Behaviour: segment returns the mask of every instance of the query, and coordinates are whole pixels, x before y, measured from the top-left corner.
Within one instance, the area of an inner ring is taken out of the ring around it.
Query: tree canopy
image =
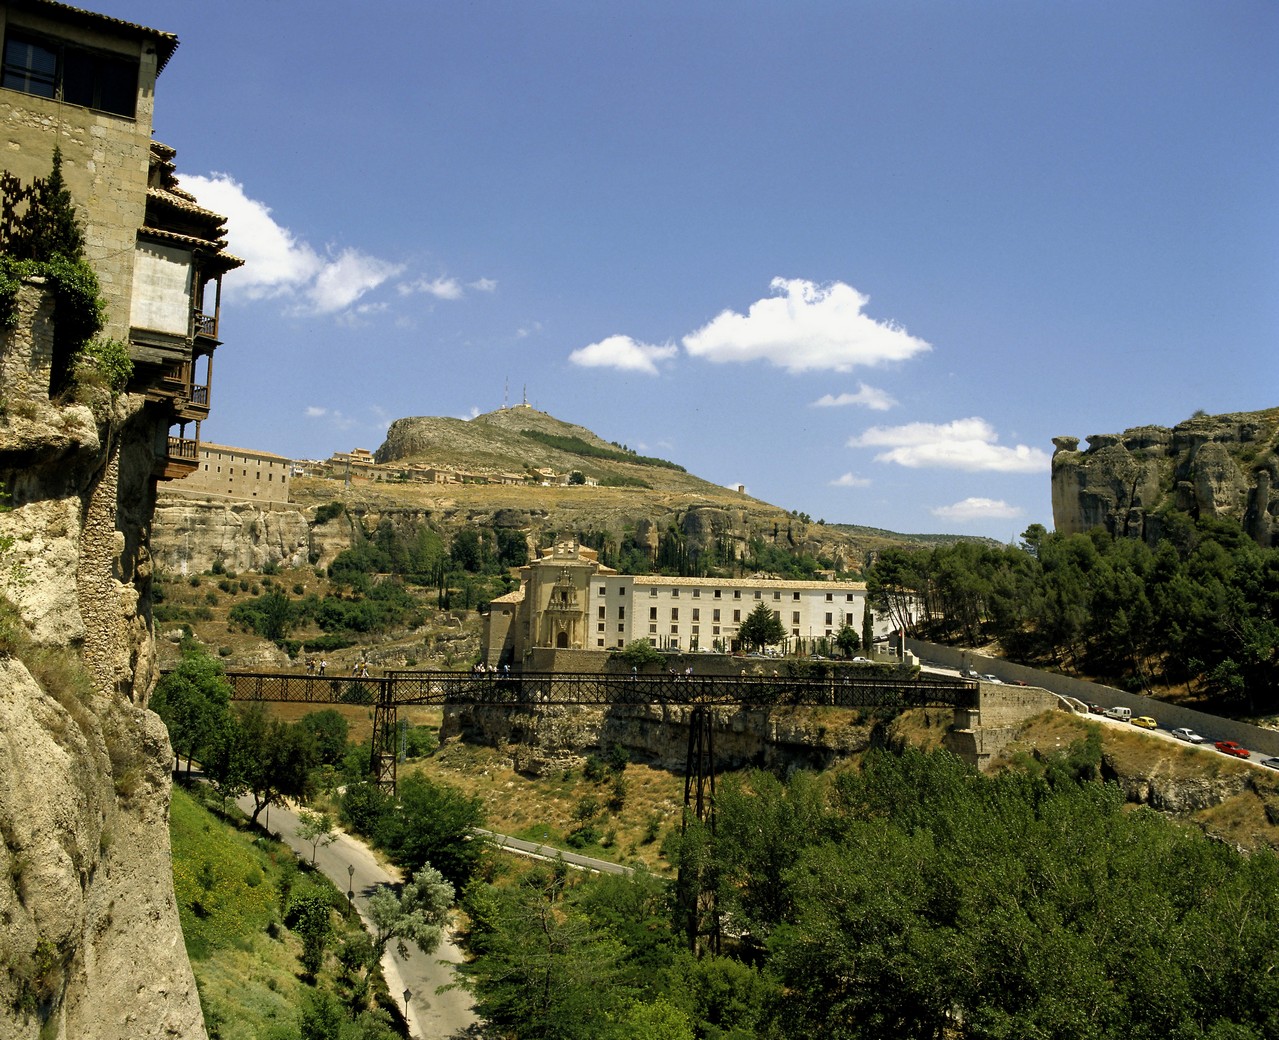
[[[760,650],[782,642],[786,636],[785,628],[777,614],[761,601],[747,616],[741,623],[738,634],[743,645]]]
[[[902,625],[919,614],[911,633],[938,641],[981,645],[996,638],[1009,659],[1070,669],[1139,689],[1152,682],[1188,686],[1223,711],[1265,715],[1279,710],[1279,550],[1259,547],[1228,522],[1192,520],[1173,511],[1161,518],[1165,537],[1156,544],[1111,536],[1101,529],[1069,536],[1046,532],[1039,524],[1027,529],[1018,547],[964,541],[924,550],[886,549],[873,564],[867,581],[871,602]]]

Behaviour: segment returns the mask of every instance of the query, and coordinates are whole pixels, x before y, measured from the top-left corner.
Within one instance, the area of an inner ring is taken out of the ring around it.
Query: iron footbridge
[[[764,711],[788,707],[847,707],[895,713],[911,708],[959,706],[973,702],[977,683],[944,677],[853,676],[845,672],[822,677],[800,676],[577,673],[482,673],[403,670],[376,676],[337,676],[274,672],[227,672],[233,701],[250,702],[368,705],[373,708],[372,775],[382,787],[393,791],[396,783],[395,735],[401,706],[492,707],[516,711],[555,706],[670,706],[690,708],[690,773],[700,773],[692,759],[711,758],[707,765],[713,774],[713,750],[710,744],[714,708]],[[703,732],[696,750],[693,746],[693,731]]]

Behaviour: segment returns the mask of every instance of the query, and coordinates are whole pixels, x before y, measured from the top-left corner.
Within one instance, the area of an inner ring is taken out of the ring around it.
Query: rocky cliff
[[[163,442],[165,426],[141,397],[84,392],[81,403],[51,403],[48,398],[48,297],[32,286],[22,291],[17,328],[1,330],[0,480],[9,496],[8,509],[0,514],[0,931],[0,1037],[99,1040],[205,1036],[199,1002],[183,943],[175,904],[168,829],[171,753],[163,723],[145,707],[156,676],[150,617],[151,561],[148,542],[154,497],[155,444]]]
[[[208,573],[217,564],[229,571],[261,571],[270,564],[291,567],[305,566],[312,561],[312,526],[305,511],[218,499],[204,500],[166,489],[159,494],[151,533],[155,568],[164,575]],[[316,553],[316,562],[325,554],[329,562],[339,549],[350,545],[350,531],[339,530],[336,544],[328,554]]]
[[[1141,537],[1154,542],[1161,534],[1160,512],[1170,507],[1196,518],[1218,517],[1238,523],[1262,547],[1279,546],[1279,408],[1264,411],[1213,416],[1198,415],[1170,429],[1156,426],[1135,427],[1119,434],[1089,436],[1087,449],[1080,452],[1078,437],[1056,437],[1052,468],[1052,502],[1056,531],[1071,535],[1099,525],[1117,536]]]
[[[553,775],[580,766],[589,754],[606,754],[615,744],[626,748],[633,760],[678,773],[684,771],[688,748],[691,707],[672,705],[615,705],[608,707],[544,707],[515,712],[507,708],[452,707],[446,711],[440,739],[461,738],[468,742],[492,746],[505,754],[514,770],[531,775]],[[717,768],[820,769],[870,746],[873,725],[853,710],[782,707],[770,711],[728,707],[714,709],[714,742]]]

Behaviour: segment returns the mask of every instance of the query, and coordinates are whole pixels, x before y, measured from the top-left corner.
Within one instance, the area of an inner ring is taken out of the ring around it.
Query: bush
[[[344,513],[344,506],[339,501],[334,501],[316,508],[315,522],[317,525],[326,523]]]
[[[374,784],[363,782],[348,785],[341,801],[339,812],[344,824],[356,833],[371,838],[380,828],[384,819],[393,809],[393,800]]]

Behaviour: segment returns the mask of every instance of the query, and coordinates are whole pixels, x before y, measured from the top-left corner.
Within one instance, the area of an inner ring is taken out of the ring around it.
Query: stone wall
[[[108,323],[104,335],[119,339],[128,338],[136,233],[144,221],[157,61],[156,47],[92,32],[61,18],[55,21],[34,11],[17,11],[0,4],[0,36],[8,25],[18,24],[56,39],[77,42],[91,49],[116,48],[140,60],[140,87],[135,118],[129,119],[10,90],[0,91],[0,121],[5,127],[5,149],[0,165],[27,183],[49,174],[55,145],[61,148],[64,179],[84,223],[86,252],[108,304]]]

